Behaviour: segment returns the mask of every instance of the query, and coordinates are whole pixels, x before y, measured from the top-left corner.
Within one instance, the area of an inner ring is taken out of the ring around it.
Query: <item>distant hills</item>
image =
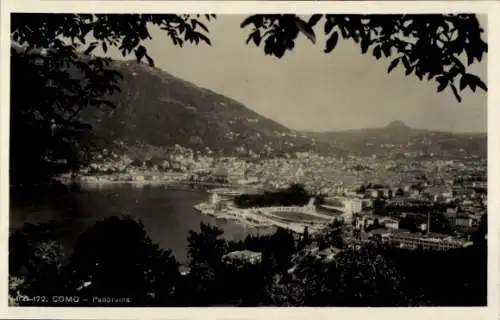
[[[403,121],[397,120],[392,122],[385,128],[389,128],[398,129],[396,128],[403,129],[407,129],[409,128]]]
[[[275,155],[313,150],[323,154],[345,155],[351,153],[362,155],[403,155],[407,153],[418,153],[424,156],[431,154],[446,157],[453,157],[471,155],[486,156],[486,134],[458,134],[411,128],[401,121],[394,121],[383,128],[364,129],[332,132],[297,132],[286,127],[253,111],[237,101],[174,76],[165,71],[132,61],[114,61],[114,67],[123,74],[124,79],[120,86],[123,91],[111,97],[118,107],[114,109],[87,109],[82,115],[83,119],[92,125],[95,133],[106,141],[110,141],[140,155],[153,150],[163,150],[176,144],[202,151],[210,150],[223,154],[248,154],[251,149],[253,153]]]
[[[162,70],[132,61],[114,61],[114,67],[124,76],[124,80],[119,84],[122,91],[114,95],[111,99],[118,107],[114,109],[86,109],[82,114],[81,118],[92,126],[95,133],[103,139],[128,148],[140,153],[142,150],[169,147],[177,144],[199,150],[209,150],[226,154],[231,153],[248,154],[249,150],[255,153],[287,153],[300,151],[319,150],[323,152],[341,152],[326,142],[315,143],[313,139],[305,134],[296,132],[251,110],[239,102],[176,77]]]
[[[320,132],[306,132],[307,135],[319,141],[328,143],[335,147],[345,149],[357,154],[370,155],[374,154],[379,155],[399,154],[399,155],[420,153],[423,157],[432,154],[435,156],[452,157],[473,155],[485,157],[487,149],[487,137],[486,133],[456,133],[436,131],[408,127],[404,122],[398,120],[392,122],[385,127],[381,128],[372,128],[342,131]]]
[[[110,99],[118,106],[114,109],[106,108],[99,109],[91,108],[84,109],[80,116],[82,120],[92,126],[93,133],[92,137],[104,147],[111,148],[140,157],[147,157],[154,153],[164,154],[167,149],[177,144],[204,152],[210,150],[216,153],[247,155],[251,153],[275,155],[313,150],[322,154],[345,155],[354,153],[360,155],[401,155],[407,153],[435,154],[447,157],[470,155],[486,156],[486,134],[456,134],[411,128],[401,121],[394,121],[384,128],[379,128],[325,132],[299,132],[290,129],[253,111],[237,101],[191,83],[162,70],[134,61],[113,61],[111,65],[125,77],[119,85],[122,91],[114,94]]]

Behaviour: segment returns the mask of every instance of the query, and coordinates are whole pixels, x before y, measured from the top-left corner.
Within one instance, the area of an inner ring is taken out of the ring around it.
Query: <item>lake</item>
[[[40,189],[33,191],[11,189],[11,198],[10,226],[11,230],[19,228],[25,223],[37,223],[55,220],[58,226],[57,235],[59,242],[70,252],[80,234],[97,221],[105,217],[125,215],[140,219],[152,240],[163,248],[171,250],[180,262],[185,262],[187,258],[187,242],[188,230],[199,231],[200,222],[210,223],[218,226],[224,230],[224,238],[231,240],[243,239],[247,234],[259,232],[231,221],[220,222],[211,217],[206,216],[193,209],[193,205],[206,200],[208,196],[207,192],[195,190],[174,190],[159,186],[109,185],[90,185],[83,188],[76,188],[64,187]]]

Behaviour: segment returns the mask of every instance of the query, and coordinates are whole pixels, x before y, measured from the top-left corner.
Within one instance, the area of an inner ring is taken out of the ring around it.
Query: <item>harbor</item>
[[[314,201],[314,197],[310,199],[309,203],[303,206],[279,206],[252,208],[240,208],[236,207],[233,201],[233,197],[241,194],[241,190],[225,189],[214,189],[209,191],[210,195],[209,200],[195,205],[194,209],[205,215],[214,217],[218,220],[229,220],[238,222],[252,228],[274,228],[278,227],[287,229],[297,233],[303,233],[306,227],[309,233],[315,233],[323,229],[329,223],[336,217],[316,212]]]

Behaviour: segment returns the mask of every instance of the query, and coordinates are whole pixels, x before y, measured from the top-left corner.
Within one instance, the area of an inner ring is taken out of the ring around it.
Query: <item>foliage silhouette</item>
[[[311,197],[311,196],[302,184],[293,184],[286,189],[273,192],[266,192],[262,194],[243,194],[235,197],[235,203],[238,207],[245,208],[256,207],[279,206],[302,206],[308,203]]]
[[[223,256],[227,251],[226,244],[224,240],[220,238],[223,234],[223,230],[215,226],[204,223],[200,223],[200,232],[198,233],[191,230],[189,231],[188,242],[188,251],[191,264],[205,263],[214,267],[219,264]]]
[[[225,240],[221,238],[223,231],[217,227],[209,225],[204,223],[200,223],[200,232],[196,232],[192,230],[189,231],[188,240],[188,248],[190,272],[187,278],[187,288],[183,291],[184,299],[189,305],[202,306],[216,305],[221,303],[220,295],[216,293],[221,289],[221,283],[223,283],[224,273],[224,267],[222,261],[223,255],[227,253],[227,244]]]
[[[405,279],[405,286],[414,295],[420,296],[422,305],[431,306],[485,306],[487,301],[487,254],[485,250],[469,247],[442,252],[417,250],[418,251],[409,251],[396,248],[388,248],[384,250],[383,256],[393,262]]]
[[[368,245],[361,248],[350,248],[339,253],[336,258],[340,267],[339,279],[337,282],[337,287],[334,299],[338,305],[354,307],[365,306],[409,306],[412,304],[404,288],[403,279],[396,267],[382,256],[377,248],[373,245]]]
[[[159,300],[164,305],[173,305],[177,303],[173,295],[180,279],[177,262],[169,250],[165,251],[152,242],[141,223],[129,218],[121,218],[113,217],[99,221],[80,236],[73,253],[69,259],[69,264],[65,267],[64,274],[67,278],[68,287],[66,292],[89,298],[88,304],[93,306],[92,296],[124,297],[130,298],[130,302],[121,304],[129,306],[154,306]],[[111,306],[120,304],[111,302]]]
[[[201,41],[210,44],[210,41],[204,33],[207,29],[201,21],[202,16],[178,15],[148,15],[130,14],[126,15],[58,14],[28,14],[18,13],[11,16],[11,38],[13,42],[11,52],[11,146],[10,161],[11,165],[10,174],[11,183],[42,182],[50,178],[53,173],[77,169],[79,165],[89,160],[87,155],[97,147],[88,142],[88,126],[78,120],[78,115],[85,107],[115,107],[109,98],[113,93],[120,90],[119,85],[121,75],[110,67],[111,59],[91,55],[94,49],[100,46],[105,53],[111,47],[117,47],[124,56],[134,52],[138,61],[144,59],[153,65],[153,61],[141,43],[151,38],[148,29],[152,24],[164,30],[175,45],[181,46],[185,43],[197,44]],[[31,150],[28,158],[23,152],[27,149]],[[211,20],[212,15],[205,15],[206,20]],[[91,35],[95,40],[87,44]]]
[[[362,15],[313,15],[306,21],[295,15],[279,15],[253,15],[245,19],[241,24],[242,28],[249,26],[254,27],[247,40],[258,46],[263,45],[265,54],[282,58],[286,52],[294,49],[296,39],[301,32],[314,43],[316,43],[315,28],[321,20],[324,20],[324,33],[328,38],[325,44],[324,52],[329,53],[335,49],[339,39],[351,40],[360,45],[362,55],[370,52],[378,60],[383,57],[393,59],[388,66],[388,74],[401,64],[407,75],[413,75],[422,80],[434,80],[438,85],[437,92],[450,88],[458,101],[462,100],[459,92],[468,87],[473,91],[479,88],[487,92],[487,86],[478,76],[468,73],[465,64],[469,66],[476,61],[481,61],[488,48],[487,44],[481,39],[482,29],[476,16],[472,14],[450,14],[444,15],[430,14],[384,15],[380,14]],[[462,62],[463,57],[467,62]]]
[[[26,225],[10,236],[9,274],[12,282],[21,282],[10,290],[10,296],[55,293],[84,297],[101,296],[128,297],[130,301],[127,306],[382,306],[463,306],[467,305],[480,306],[486,304],[486,250],[485,243],[472,247],[444,252],[410,251],[386,247],[375,242],[360,246],[343,245],[332,261],[324,261],[296,247],[293,235],[282,228],[272,235],[247,237],[244,241],[230,242],[220,239],[220,229],[207,225],[201,225],[200,232],[190,232],[189,249],[191,253],[190,272],[186,275],[180,275],[177,262],[170,252],[161,249],[149,239],[141,223],[132,219],[112,217],[98,222],[81,235],[69,260],[62,263],[54,232],[54,224]],[[208,256],[213,254],[218,257],[235,250],[249,250],[262,252],[262,263],[253,264],[244,262],[229,264]],[[332,223],[333,233],[342,234],[340,223]],[[48,243],[52,243],[50,250],[40,251]],[[99,306],[114,306],[118,303],[99,304]],[[20,305],[31,305],[21,300]],[[476,237],[481,238],[482,230]],[[49,301],[46,305],[55,305]]]
[[[12,297],[17,297],[19,293],[30,297],[54,294],[60,294],[63,287],[63,282],[59,275],[62,264],[63,248],[57,241],[56,232],[56,225],[54,221],[35,225],[27,223],[17,230],[12,233],[9,238],[9,274],[11,282],[15,282],[16,286],[12,288],[9,293]],[[26,301],[20,300],[16,301],[21,305],[36,305],[38,301]],[[49,303],[52,301],[43,301]]]

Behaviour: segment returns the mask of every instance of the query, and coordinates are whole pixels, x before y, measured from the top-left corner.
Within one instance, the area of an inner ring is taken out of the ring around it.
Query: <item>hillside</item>
[[[377,128],[330,132],[296,132],[249,109],[239,102],[188,82],[159,69],[132,61],[114,61],[112,66],[125,76],[119,85],[122,91],[113,95],[111,99],[117,107],[98,109],[90,108],[84,109],[80,115],[82,120],[92,126],[92,135],[87,135],[91,141],[98,141],[98,148],[111,148],[137,156],[152,156],[152,153],[164,154],[167,149],[177,144],[204,152],[210,150],[227,154],[236,154],[245,155],[252,151],[259,154],[275,155],[313,150],[325,154],[346,155],[344,154],[403,156],[407,153],[420,154],[424,157],[430,153],[444,157],[459,157],[471,155],[486,157],[486,134],[458,134],[411,128],[401,121],[394,121],[384,128]],[[14,45],[13,50],[22,50]]]
[[[297,133],[277,123],[258,114],[236,101],[178,78],[164,71],[131,61],[115,62],[114,67],[125,76],[120,85],[122,92],[115,94],[111,100],[117,105],[116,109],[87,109],[82,114],[82,119],[92,125],[95,133],[106,141],[124,145],[130,149],[164,148],[177,144],[195,149],[209,149],[226,153],[246,153],[249,149],[256,153],[271,153],[305,151],[315,148],[326,153],[330,148],[328,143],[315,144],[312,138]]]
[[[485,133],[469,134],[434,131],[409,127],[401,121],[393,121],[388,126],[381,128],[374,128],[354,130],[325,132],[306,132],[307,135],[319,141],[329,143],[334,147],[343,148],[358,154],[369,155],[373,154],[378,155],[403,155],[406,153],[421,153],[422,157],[431,153],[445,158],[452,157],[473,155],[482,157],[486,157],[487,143],[487,138]]]

